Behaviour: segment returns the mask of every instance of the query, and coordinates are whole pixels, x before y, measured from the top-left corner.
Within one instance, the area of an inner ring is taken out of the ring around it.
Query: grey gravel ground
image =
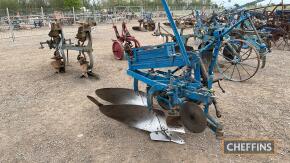
[[[148,134],[121,124],[102,115],[94,104],[87,100],[86,95],[94,95],[94,90],[106,87],[119,87],[132,88],[132,79],[126,75],[127,61],[114,61],[111,49],[111,39],[115,38],[111,25],[100,25],[93,31],[95,63],[94,71],[99,75],[100,80],[90,79],[79,79],[80,71],[76,59],[77,54],[72,52],[70,65],[65,74],[55,74],[50,65],[50,58],[53,51],[46,49],[42,50],[38,49],[40,41],[46,40],[48,31],[43,29],[34,31],[38,36],[17,38],[15,43],[5,40],[0,40],[0,148],[0,162],[125,162],[244,162],[290,162],[290,90],[289,86],[290,76],[290,52],[280,51],[275,50],[269,55],[268,64],[265,69],[260,70],[254,78],[244,83],[236,83],[225,81],[222,84],[226,91],[225,95],[217,88],[217,94],[223,114],[222,121],[224,125],[225,138],[253,138],[257,139],[267,138],[276,140],[276,153],[272,155],[222,155],[220,143],[209,129],[200,134],[188,133],[182,136],[186,141],[186,145],[181,145],[151,141]],[[161,43],[162,39],[150,36],[152,33],[131,32],[145,45]],[[65,28],[65,34],[72,39],[78,28]],[[21,31],[16,34],[21,35]]]

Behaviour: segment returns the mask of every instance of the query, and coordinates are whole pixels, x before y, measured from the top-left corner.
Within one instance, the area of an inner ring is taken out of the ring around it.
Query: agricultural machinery
[[[43,44],[47,44],[50,49],[54,49],[54,53],[52,65],[56,70],[58,72],[64,73],[65,72],[65,68],[69,61],[69,59],[68,54],[69,50],[77,51],[78,53],[77,59],[80,64],[82,73],[82,77],[94,76],[96,75],[92,72],[93,64],[93,58],[92,51],[93,53],[92,44],[91,27],[97,25],[94,23],[80,23],[80,25],[78,29],[78,32],[76,36],[77,42],[76,44],[72,43],[71,39],[65,39],[63,31],[61,26],[59,22],[55,22],[51,24],[51,29],[48,35],[52,39],[40,43],[41,47],[39,48],[43,49],[44,48]],[[65,56],[65,52],[66,50],[66,54]]]
[[[252,2],[251,2],[233,9],[222,12],[217,14],[215,13],[209,18],[206,20],[201,20],[197,13],[197,23],[194,32],[197,38],[202,40],[201,45],[207,44],[207,39],[212,37],[212,32],[217,28],[224,27],[229,28],[238,22],[240,24],[230,32],[228,40],[223,43],[218,61],[217,68],[220,73],[226,79],[233,81],[245,81],[251,79],[257,72],[260,68],[264,68],[266,64],[266,58],[267,54],[271,52],[271,46],[269,43],[271,38],[271,34],[257,29],[254,22],[257,16],[257,14],[247,10],[243,9],[243,7],[252,4],[257,3],[263,0],[257,0]],[[237,59],[236,54],[238,53],[245,58],[242,59]],[[233,65],[228,67],[224,65],[226,63],[230,63]],[[209,51],[207,55],[210,55],[211,51]]]
[[[158,25],[156,29],[153,34],[153,36],[158,36],[156,37],[160,36],[164,38],[165,38],[165,42],[176,42],[176,40],[175,35],[168,31],[166,28],[162,27],[160,23],[158,23]],[[193,47],[188,45],[188,41],[189,39],[194,37],[194,35],[193,34],[189,34],[185,35],[184,32],[185,28],[181,28],[180,31],[180,35],[182,38],[185,45],[186,50],[188,51],[192,51],[194,50]],[[178,53],[179,52],[179,48],[178,44],[176,44],[175,49]]]
[[[210,17],[206,19],[200,15],[200,14],[197,10],[195,14],[196,20],[195,25],[193,29],[194,32],[191,34],[184,34],[184,28],[182,28],[180,33],[183,40],[185,44],[187,50],[200,49],[208,45],[210,40],[215,37],[214,35],[214,31],[223,28],[227,28],[231,29],[229,35],[227,39],[223,40],[220,50],[218,59],[218,63],[216,66],[216,72],[221,74],[222,77],[228,80],[235,81],[239,81],[239,82],[248,80],[254,76],[257,72],[260,67],[260,60],[262,60],[262,69],[265,65],[266,61],[266,54],[270,51],[260,36],[261,33],[256,30],[251,19],[251,14],[243,11],[236,13],[239,14],[235,20],[233,14],[226,15],[226,18],[224,14],[220,15],[215,13]],[[176,41],[175,36],[159,25],[154,35],[158,36],[162,36],[166,38],[166,43],[170,40]],[[212,54],[214,47],[213,45],[212,47],[207,49],[207,51],[203,51],[202,60],[207,65],[211,62]],[[192,47],[192,43],[191,38],[194,38],[193,42],[198,44],[198,47]]]
[[[258,13],[263,16],[257,18],[258,22],[256,25],[257,29],[262,30],[260,31],[270,32],[272,35],[271,40],[271,44],[272,44],[277,48],[281,50],[290,50],[290,12],[289,8],[288,10],[285,8],[290,7],[290,4],[286,4],[280,3],[282,4],[275,5],[271,5],[264,7],[262,7],[251,9],[251,11]],[[268,9],[269,8],[272,10],[268,11]]]
[[[154,31],[156,27],[155,23],[156,22],[152,19],[153,15],[152,13],[148,13],[146,12],[142,14],[142,18],[138,20],[139,24],[139,26],[135,26],[131,28],[136,31],[142,31],[144,32],[149,31]]]
[[[228,20],[225,22],[228,24],[233,24],[240,20],[244,19],[243,20],[239,26],[230,33],[231,39],[239,39],[244,40],[246,41],[256,49],[259,54],[260,58],[262,62],[261,68],[264,68],[266,64],[266,58],[267,54],[271,52],[271,47],[270,40],[272,36],[270,33],[262,31],[257,30],[254,21],[257,15],[254,13],[246,10],[242,10],[240,11],[236,11],[227,15],[223,15],[224,20]],[[219,19],[217,15],[216,15],[211,18],[216,22],[220,21],[219,20]]]
[[[131,35],[126,26],[126,24],[124,21],[122,24],[122,34],[120,35],[116,25],[113,25],[113,27],[117,40],[112,40],[113,42],[112,48],[115,59],[120,60],[122,60],[124,57],[125,53],[129,55],[130,57],[134,55],[133,54],[132,48],[136,48],[140,47],[140,43],[139,42],[135,37]]]
[[[158,141],[167,141],[181,144],[185,143],[183,139],[179,137],[178,133],[185,133],[184,127],[194,133],[201,133],[208,127],[215,133],[218,138],[223,137],[223,126],[216,120],[222,116],[220,110],[213,87],[214,83],[220,83],[220,79],[214,79],[214,70],[222,43],[232,29],[240,24],[236,24],[229,29],[225,28],[216,29],[213,33],[213,37],[208,40],[208,44],[197,51],[187,51],[183,40],[179,33],[168,6],[166,0],[161,0],[163,6],[173,31],[176,42],[168,42],[160,45],[139,47],[132,49],[132,53],[127,53],[129,68],[126,73],[134,79],[134,90],[121,88],[109,88],[99,89],[94,93],[105,102],[101,103],[99,99],[89,96],[88,97],[91,101],[97,105],[102,113],[111,118],[135,128],[150,132],[150,139]],[[212,47],[214,47],[209,65],[204,64],[202,58],[203,52]],[[146,85],[146,92],[139,91],[139,81]],[[215,109],[215,116],[210,115],[210,109]],[[175,51],[176,43],[179,47],[179,52]],[[236,57],[242,58],[239,52]]]
[[[175,21],[176,24],[179,29],[192,28],[193,28],[196,22],[196,20],[194,12],[191,13],[187,15],[176,18]],[[170,27],[170,22],[166,22],[164,23],[162,24],[169,27]]]

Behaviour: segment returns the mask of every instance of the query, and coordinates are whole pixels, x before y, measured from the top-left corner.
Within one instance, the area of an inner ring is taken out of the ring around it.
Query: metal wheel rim
[[[220,48],[217,64],[217,68],[219,72],[225,79],[236,82],[241,82],[246,81],[250,79],[255,76],[258,71],[260,67],[260,57],[258,52],[254,46],[248,42],[244,40],[236,39],[232,40],[229,41],[237,41],[244,44],[247,44],[249,48],[248,52],[245,52],[247,54],[242,54],[243,55],[247,55],[249,52],[248,56],[240,56],[240,61],[236,61],[239,59],[235,58],[235,60],[228,61],[228,64],[233,64],[231,65],[226,65],[228,66],[224,69],[221,67],[223,67],[219,60],[223,57],[221,53],[222,50],[223,52],[224,47],[228,42],[223,43],[221,50]],[[250,65],[247,63],[243,63],[248,60],[256,60],[254,64],[257,66]],[[230,74],[226,74],[227,70],[228,72],[230,68],[231,71]],[[246,74],[246,77],[242,77],[242,72]],[[233,74],[236,72],[238,74]],[[251,70],[249,73],[249,69]]]

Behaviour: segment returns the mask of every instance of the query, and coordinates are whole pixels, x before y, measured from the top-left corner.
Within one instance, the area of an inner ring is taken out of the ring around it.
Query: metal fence
[[[0,9],[0,39],[12,39],[13,41],[19,37],[27,37],[34,36],[40,34],[34,29],[43,28],[48,28],[51,22],[55,20],[60,20],[63,26],[70,26],[78,22],[87,21],[94,21],[98,24],[107,23],[115,23],[119,21],[125,21],[127,22],[133,19],[140,18],[144,12],[144,8],[141,6],[116,6],[116,7],[106,10],[99,11],[95,10],[85,10],[87,9],[80,10],[76,10],[73,8],[70,10],[43,8],[25,9],[16,11],[7,9]],[[165,14],[162,10],[157,7],[156,9],[150,10],[155,18],[165,18]],[[173,11],[175,15],[185,15],[190,13],[193,9],[188,8],[183,10],[177,10]]]

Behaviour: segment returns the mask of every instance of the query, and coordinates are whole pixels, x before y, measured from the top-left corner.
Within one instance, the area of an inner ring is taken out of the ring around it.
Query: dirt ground
[[[244,162],[290,162],[290,90],[289,86],[290,76],[290,52],[274,50],[268,57],[268,63],[265,69],[261,69],[253,79],[243,83],[238,83],[223,81],[222,84],[227,93],[223,94],[216,88],[219,103],[222,109],[223,116],[221,120],[224,126],[224,138],[274,139],[276,143],[276,153],[272,155],[226,155],[222,153],[220,142],[209,129],[200,134],[187,133],[181,136],[186,140],[186,145],[151,141],[147,133],[128,127],[102,115],[96,106],[87,99],[86,95],[94,95],[94,91],[99,88],[110,87],[117,87],[132,88],[132,79],[126,75],[127,61],[118,61],[114,59],[111,50],[111,39],[115,38],[111,25],[98,25],[93,32],[93,41],[95,63],[94,72],[98,74],[101,79],[80,79],[80,70],[76,59],[77,53],[71,52],[70,63],[65,74],[55,74],[50,65],[53,51],[48,49],[39,49],[39,42],[47,40],[48,29],[34,30],[36,36],[16,38],[16,42],[12,43],[10,40],[0,39],[0,157],[0,162],[126,162]],[[152,33],[130,32],[141,41],[143,46],[161,43],[162,39],[151,36]],[[64,32],[67,38],[73,38],[77,30],[76,28],[65,28]],[[20,36],[21,32],[15,34]]]

